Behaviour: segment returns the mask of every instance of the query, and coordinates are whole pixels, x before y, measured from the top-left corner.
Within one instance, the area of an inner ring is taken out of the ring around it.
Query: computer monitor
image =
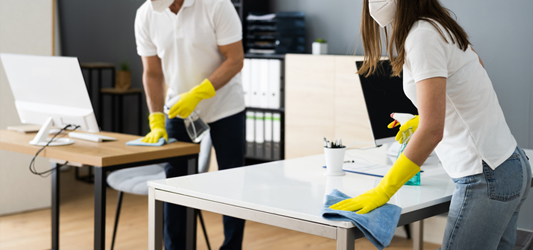
[[[373,137],[376,145],[382,145],[382,144],[395,141],[395,137],[398,131],[398,127],[393,129],[386,128],[388,124],[393,121],[390,115],[395,112],[404,113],[418,114],[417,108],[413,104],[405,95],[403,89],[402,77],[390,77],[392,70],[389,60],[381,60],[376,73],[366,78],[364,75],[359,75],[362,90],[370,122]],[[358,69],[362,66],[363,61],[357,61],[356,65]]]
[[[100,132],[97,124],[78,60],[73,57],[23,55],[2,53],[0,57],[9,83],[14,96],[16,108],[22,123],[29,124],[43,125],[35,139],[30,142],[31,144],[42,145],[47,143],[48,131],[51,126],[63,127],[69,124],[78,125],[80,130],[91,132]],[[58,145],[71,144],[72,140],[63,138],[63,140],[52,143],[49,145]]]

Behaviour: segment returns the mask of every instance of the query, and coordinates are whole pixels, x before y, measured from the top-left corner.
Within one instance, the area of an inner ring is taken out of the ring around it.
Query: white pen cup
[[[326,164],[326,171],[325,175],[328,176],[341,176],[345,175],[345,173],[342,169],[346,147],[336,148],[331,148],[325,147],[324,149]]]

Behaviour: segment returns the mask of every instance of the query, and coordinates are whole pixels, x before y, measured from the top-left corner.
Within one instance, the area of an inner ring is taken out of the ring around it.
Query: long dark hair
[[[423,20],[430,22],[438,31],[444,40],[449,43],[438,24],[443,27],[450,37],[453,44],[457,44],[460,49],[465,51],[470,43],[467,34],[457,22],[452,17],[453,12],[442,6],[438,0],[397,0],[397,10],[393,21],[390,27],[392,31],[389,38],[389,27],[381,28],[371,16],[369,12],[369,0],[364,0],[361,24],[361,32],[364,49],[364,61],[361,67],[357,73],[368,76],[375,72],[378,63],[381,58],[382,46],[382,35],[385,36],[386,49],[391,61],[393,76],[399,76],[402,70],[405,59],[405,55],[404,44],[411,28],[416,21]]]

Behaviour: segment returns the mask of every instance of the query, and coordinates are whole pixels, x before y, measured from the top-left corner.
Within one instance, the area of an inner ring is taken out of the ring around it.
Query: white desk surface
[[[149,185],[157,189],[202,199],[294,218],[309,221],[345,228],[351,228],[355,226],[350,222],[342,222],[323,219],[320,212],[325,200],[325,195],[330,193],[332,189],[337,189],[352,197],[360,194],[376,186],[382,178],[350,173],[340,177],[325,177],[325,160],[323,154],[300,158],[273,162],[221,171],[212,172],[148,182]],[[391,199],[389,203],[397,205],[402,208],[402,214],[445,202],[450,200],[455,187],[453,182],[440,165],[436,157],[431,157],[422,167],[421,186],[403,186]],[[345,160],[364,160],[381,164],[392,164],[393,159],[386,155],[386,147],[363,150],[346,150]],[[533,156],[533,150],[525,150],[528,155]]]

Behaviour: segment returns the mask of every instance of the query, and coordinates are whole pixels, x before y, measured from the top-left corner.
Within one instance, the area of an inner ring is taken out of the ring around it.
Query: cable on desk
[[[39,154],[43,150],[52,142],[53,142],[56,137],[64,131],[67,131],[67,129],[72,127],[74,127],[68,131],[73,131],[79,128],[81,126],[77,125],[69,124],[59,130],[48,142],[48,143],[38,150],[32,159],[29,165],[29,169],[32,174],[38,175],[44,178],[49,176],[52,172],[52,171],[56,170],[61,167],[67,165],[68,161],[67,161],[63,164],[58,164],[58,166],[42,172],[38,172],[35,166],[35,160],[36,158]]]

